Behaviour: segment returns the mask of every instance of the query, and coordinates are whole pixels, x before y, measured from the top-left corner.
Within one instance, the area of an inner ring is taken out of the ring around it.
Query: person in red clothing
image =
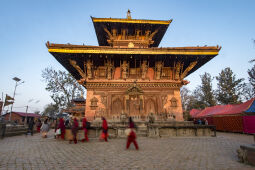
[[[61,138],[62,139],[64,140],[65,138],[65,130],[64,119],[62,118],[59,119],[59,123],[58,127],[61,131],[61,136],[60,134]]]
[[[102,135],[101,135],[103,139],[104,137],[104,139],[107,143],[108,139],[107,141],[108,133],[108,127],[106,119],[103,117],[102,118]]]
[[[83,143],[86,139],[87,143],[89,141],[88,137],[88,133],[87,124],[88,123],[86,118],[84,117],[82,121],[82,123],[84,131],[84,137],[86,138],[82,139],[82,141]]]
[[[77,135],[79,128],[79,124],[77,119],[75,118],[74,118],[72,126],[72,130],[73,140],[76,145],[77,143]],[[73,142],[71,140],[70,139],[69,143]]]
[[[41,120],[39,118],[36,123],[37,131],[39,133],[40,133],[40,129],[42,125]]]
[[[136,135],[134,131],[135,125],[131,117],[129,117],[129,124],[130,132],[127,138],[127,142],[126,147],[127,150],[132,142],[133,142],[137,151],[139,149],[138,145],[136,141]]]

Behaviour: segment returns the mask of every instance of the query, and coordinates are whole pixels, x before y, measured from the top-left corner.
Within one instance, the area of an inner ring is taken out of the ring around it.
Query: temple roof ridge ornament
[[[131,16],[131,12],[128,8],[127,15],[127,19],[132,19]]]

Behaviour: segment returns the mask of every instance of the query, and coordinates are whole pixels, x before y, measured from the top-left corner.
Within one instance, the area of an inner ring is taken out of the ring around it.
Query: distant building
[[[85,99],[82,97],[74,99],[72,101],[72,106],[62,111],[69,114],[73,116],[80,117],[84,117],[85,115],[86,99]]]
[[[12,112],[11,117],[11,121],[15,121],[19,124],[24,124],[24,123],[26,119],[26,116],[28,121],[31,119],[37,119],[41,117],[41,115],[33,113],[17,112]],[[6,113],[8,114],[3,115],[5,120],[8,121],[9,119],[10,113]]]

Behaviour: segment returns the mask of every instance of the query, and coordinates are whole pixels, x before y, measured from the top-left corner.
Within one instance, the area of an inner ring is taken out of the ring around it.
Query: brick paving
[[[238,162],[236,151],[241,144],[249,144],[253,142],[252,136],[241,134],[221,133],[217,133],[217,137],[191,137],[153,138],[138,138],[138,143],[141,149],[137,152],[132,144],[130,150],[125,150],[126,139],[110,139],[109,142],[100,142],[96,139],[91,139],[89,143],[70,144],[66,141],[57,140],[53,138],[52,131],[47,139],[42,139],[39,133],[32,136],[23,136],[8,137],[0,140],[0,169],[34,169],[38,170],[53,169],[110,169],[165,169],[169,170],[176,169],[180,170],[185,169],[192,170],[203,169],[227,169],[231,170],[236,169],[255,169],[255,167],[243,164]]]

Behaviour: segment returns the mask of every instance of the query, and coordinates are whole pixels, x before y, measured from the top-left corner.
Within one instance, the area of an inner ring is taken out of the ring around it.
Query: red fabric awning
[[[203,110],[196,109],[192,109],[190,112],[191,117],[193,118]]]
[[[208,107],[198,113],[193,116],[191,115],[192,117],[197,118],[205,117],[209,116],[222,115],[228,115],[243,114],[252,104],[255,98],[251,98],[253,99],[246,101],[247,102],[241,104],[225,105],[219,105],[211,107]],[[190,112],[190,114],[194,114],[195,111],[191,112],[193,109]]]

